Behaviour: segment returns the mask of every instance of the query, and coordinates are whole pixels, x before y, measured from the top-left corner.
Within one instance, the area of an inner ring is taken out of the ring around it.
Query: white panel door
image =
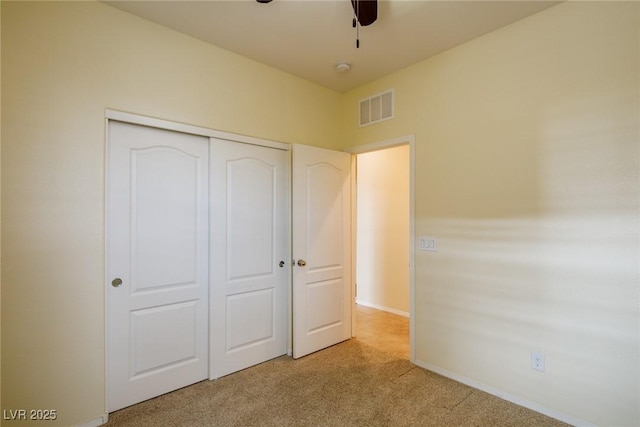
[[[208,138],[124,123],[109,121],[107,185],[107,362],[108,410],[113,411],[208,378]]]
[[[353,299],[351,289],[351,209],[350,154],[308,146],[294,145],[293,150],[292,186],[293,255],[295,263],[293,267],[293,356],[297,358],[351,338],[351,320]]]
[[[289,193],[289,152],[277,149],[213,139],[211,143],[211,198],[212,204],[211,227],[211,308],[210,354],[212,360],[210,378],[214,379],[285,354],[287,343],[288,290],[290,273]]]

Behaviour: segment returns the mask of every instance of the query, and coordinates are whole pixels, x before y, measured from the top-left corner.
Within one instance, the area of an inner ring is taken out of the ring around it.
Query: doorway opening
[[[413,227],[412,136],[361,147],[354,154],[355,186],[355,263],[354,274],[356,286],[355,295],[354,334],[360,341],[401,357],[411,359],[411,337],[412,289]]]

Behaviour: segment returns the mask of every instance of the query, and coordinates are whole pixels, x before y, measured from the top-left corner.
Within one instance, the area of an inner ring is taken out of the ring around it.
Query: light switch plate
[[[418,249],[422,251],[438,252],[437,251],[437,238],[432,236],[419,236],[418,239]]]

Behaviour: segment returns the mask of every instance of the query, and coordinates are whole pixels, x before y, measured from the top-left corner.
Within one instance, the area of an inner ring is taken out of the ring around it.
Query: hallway
[[[380,310],[361,305],[356,305],[355,316],[356,314],[356,339],[361,342],[398,357],[409,359],[410,355],[409,326],[409,318]]]

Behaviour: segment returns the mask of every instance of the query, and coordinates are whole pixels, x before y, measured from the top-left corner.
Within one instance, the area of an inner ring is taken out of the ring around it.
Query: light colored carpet
[[[440,426],[536,426],[567,426],[558,421],[414,366],[406,359],[390,353],[381,351],[356,339],[345,342],[297,360],[284,356],[214,381],[205,381],[110,414],[108,426]]]

